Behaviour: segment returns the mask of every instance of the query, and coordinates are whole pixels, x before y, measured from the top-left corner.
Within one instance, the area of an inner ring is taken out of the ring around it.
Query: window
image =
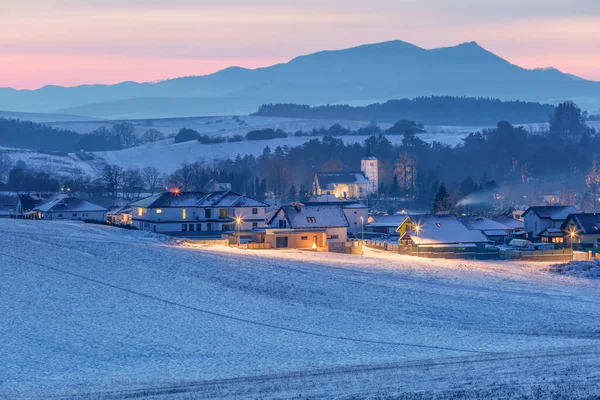
[[[182,224],[182,231],[185,231],[183,232],[187,231],[187,224]]]
[[[73,213],[72,217],[73,215],[73,217],[77,217],[77,213]]]
[[[195,230],[195,224],[189,224],[189,231],[192,232]]]
[[[303,240],[308,240],[308,237],[306,236],[301,236],[301,240],[302,240],[305,241]]]
[[[212,217],[211,213],[211,209],[205,209],[205,218],[210,218]]]
[[[222,231],[233,230],[227,225],[222,225]]]
[[[162,209],[156,209],[156,214],[162,214]]]
[[[252,229],[256,229],[258,228],[258,224],[257,222],[253,222],[252,225]]]
[[[316,222],[316,218],[314,217],[307,217],[307,221],[311,223],[315,223]]]
[[[252,214],[254,215],[258,214],[258,208],[252,208]]]
[[[187,218],[187,211],[184,207],[184,209],[182,209],[182,220],[186,220]]]
[[[339,239],[339,235],[332,235],[328,237],[328,239],[332,239],[336,240],[334,239]]]
[[[202,224],[198,223],[197,225],[196,223],[196,231],[200,232],[201,230],[202,232]]]
[[[211,231],[212,229],[212,223],[207,223],[207,231]]]
[[[137,211],[138,218],[139,216],[140,218],[143,214],[143,210],[142,208],[138,208]]]
[[[228,218],[229,214],[229,210],[227,209],[220,209],[219,212],[219,218]]]
[[[62,214],[58,214],[58,217],[61,218],[64,216]]]
[[[564,242],[564,238],[562,237],[555,237],[553,238],[552,239],[552,243],[562,243]]]
[[[546,237],[542,237],[541,240],[542,242],[547,243],[548,243],[548,238]]]
[[[287,221],[282,219],[280,219],[278,223],[279,228],[287,228]]]

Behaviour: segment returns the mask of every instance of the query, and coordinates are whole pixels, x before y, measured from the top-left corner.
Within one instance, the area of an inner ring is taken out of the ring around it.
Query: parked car
[[[522,239],[513,239],[509,242],[509,246],[514,248],[523,249],[533,249],[534,247],[532,242],[528,240]]]

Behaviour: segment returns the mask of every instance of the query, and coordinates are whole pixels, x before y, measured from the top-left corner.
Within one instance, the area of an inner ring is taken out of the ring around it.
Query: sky
[[[480,45],[515,64],[528,68],[552,67],[592,80],[600,81],[600,0],[261,0],[0,0],[2,19],[0,26],[0,87],[32,89],[51,84],[67,86],[95,83],[114,83],[128,80],[152,81],[183,76],[207,74],[233,65],[254,68],[288,61],[296,56],[323,50],[338,49],[364,44],[399,39],[427,48],[450,46],[469,41],[477,41]]]

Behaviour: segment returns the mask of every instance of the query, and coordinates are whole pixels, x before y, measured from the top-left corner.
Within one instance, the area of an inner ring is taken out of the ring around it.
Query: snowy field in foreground
[[[412,392],[424,398],[461,395],[487,397],[556,391],[570,396],[600,395],[600,285],[598,281],[550,274],[544,264],[419,259],[368,250],[365,257],[295,251],[249,251],[219,247],[203,248],[176,246],[150,234],[107,227],[62,222],[0,220],[0,398],[75,396],[79,398],[119,398],[156,394],[160,398],[298,398],[329,397],[356,398]]]

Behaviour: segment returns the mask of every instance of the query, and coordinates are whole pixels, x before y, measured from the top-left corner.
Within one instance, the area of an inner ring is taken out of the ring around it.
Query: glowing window
[[[138,208],[137,213],[138,217],[141,217],[143,214],[143,210],[142,208]]]
[[[162,214],[162,209],[156,209],[156,214]]]
[[[182,209],[182,219],[185,220],[186,220],[187,216],[187,211],[184,207],[184,209]]]

